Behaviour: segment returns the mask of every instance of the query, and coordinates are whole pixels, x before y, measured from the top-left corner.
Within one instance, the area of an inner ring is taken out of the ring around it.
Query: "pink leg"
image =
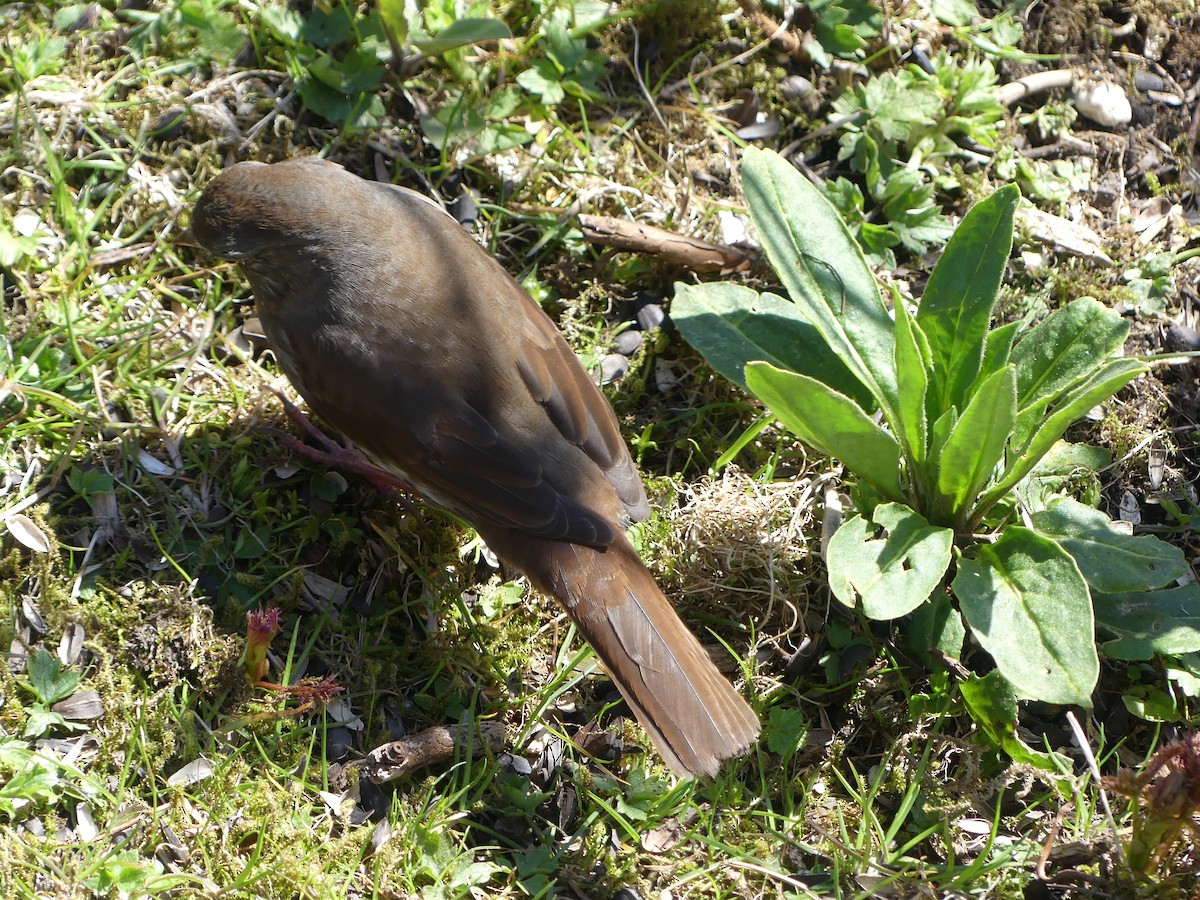
[[[332,438],[315,426],[309,418],[284,395],[279,391],[271,388],[282,403],[285,414],[313,443],[307,443],[303,438],[269,427],[262,429],[276,438],[291,451],[307,458],[365,478],[384,495],[409,505],[412,497],[420,497],[420,492],[406,482],[370,462],[351,442],[344,438],[340,442]]]

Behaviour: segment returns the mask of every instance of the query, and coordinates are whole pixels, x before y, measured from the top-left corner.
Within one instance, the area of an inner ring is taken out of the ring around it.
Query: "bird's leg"
[[[291,451],[307,458],[365,478],[386,497],[410,505],[412,497],[421,497],[420,493],[408,483],[373,464],[345,438],[340,442],[324,433],[295,405],[280,391],[269,388],[279,399],[288,418],[297,425],[312,443],[308,443],[302,438],[274,428],[268,427],[262,429],[276,438]]]

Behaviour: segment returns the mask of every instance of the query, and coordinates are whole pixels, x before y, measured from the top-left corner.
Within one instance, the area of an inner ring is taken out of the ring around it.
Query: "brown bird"
[[[208,186],[195,209],[192,232],[202,246],[245,267],[265,332],[282,369],[316,414],[355,443],[370,459],[428,499],[469,521],[501,560],[524,573],[536,588],[557,598],[595,651],[669,766],[680,775],[714,774],[722,760],[742,753],[760,733],[758,720],[674,611],[624,534],[624,526],[649,514],[644,488],[609,405],[552,322],[503,267],[432,201],[408,189],[361,179],[331,162],[304,158],[271,165],[244,162],[227,169]]]

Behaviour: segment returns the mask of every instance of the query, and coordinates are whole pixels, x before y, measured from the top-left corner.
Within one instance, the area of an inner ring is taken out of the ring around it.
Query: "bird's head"
[[[311,236],[320,231],[311,227],[313,222],[338,213],[327,207],[331,198],[346,197],[345,184],[339,191],[337,182],[344,180],[351,186],[357,180],[338,165],[316,159],[301,159],[273,165],[251,162],[240,163],[228,168],[209,184],[195,207],[191,233],[202,247],[220,257],[248,263],[271,251],[301,250],[311,242]]]

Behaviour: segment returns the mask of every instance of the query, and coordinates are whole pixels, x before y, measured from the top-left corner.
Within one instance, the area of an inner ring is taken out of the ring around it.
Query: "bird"
[[[192,235],[206,251],[239,264],[247,276],[266,338],[281,369],[313,412],[394,479],[469,523],[502,562],[522,573],[537,591],[555,598],[592,648],[669,768],[680,777],[716,775],[725,760],[744,754],[760,734],[757,716],[676,613],[626,535],[626,527],[650,514],[647,495],[613,410],[549,316],[491,254],[433,200],[402,186],[363,179],[334,162],[306,156],[274,163],[242,162],[227,167],[207,185],[193,211]]]

